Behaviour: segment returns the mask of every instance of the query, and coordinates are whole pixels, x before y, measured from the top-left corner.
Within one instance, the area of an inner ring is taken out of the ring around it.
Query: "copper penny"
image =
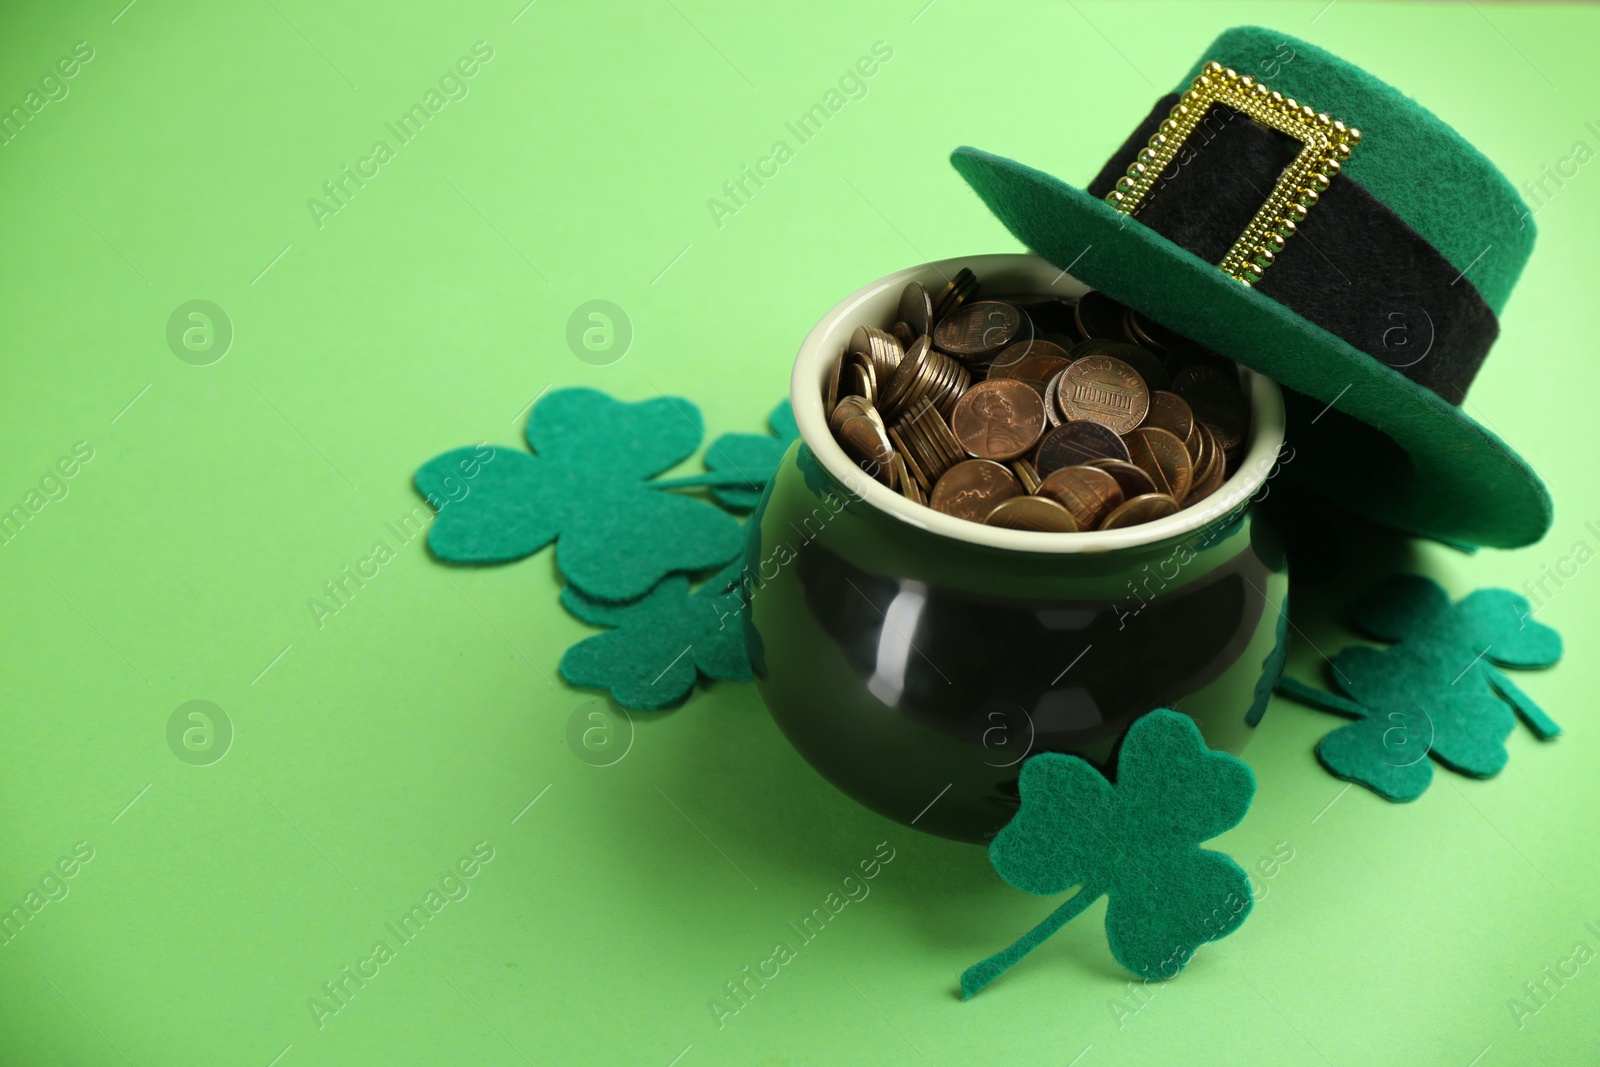
[[[1218,444],[1223,451],[1231,450],[1243,442],[1248,427],[1249,415],[1248,403],[1240,389],[1236,375],[1203,365],[1193,365],[1179,373],[1173,381],[1173,390],[1187,402],[1198,420],[1207,424],[1215,433]]]
[[[992,379],[1010,378],[1029,381],[1043,395],[1044,388],[1052,376],[1071,364],[1072,358],[1066,350],[1051,342],[1042,340],[1027,340],[1010,345],[999,353],[989,367],[987,378]]]
[[[828,378],[824,396],[825,414],[831,417],[840,397],[841,380],[844,366],[848,358],[848,352],[842,349],[833,364]]]
[[[887,432],[897,454],[902,460],[906,470],[917,484],[922,494],[926,494],[931,488],[931,480],[926,477],[915,459],[913,454],[900,434],[897,427],[890,427]]]
[[[1129,308],[1124,317],[1124,330],[1130,341],[1162,353],[1166,352],[1183,344],[1187,339],[1135,311]]]
[[[929,334],[933,327],[933,304],[927,289],[919,282],[913,281],[906,286],[901,295],[898,308],[898,318],[907,324],[914,338]]]
[[[829,419],[831,431],[837,436],[844,420],[849,417],[875,415],[877,414],[873,408],[864,398],[854,395],[845,395],[840,397]]]
[[[847,348],[851,355],[869,358],[874,365],[879,377],[886,379],[902,360],[905,353],[898,340],[889,332],[870,326],[856,327],[851,336]]]
[[[1067,533],[1076,532],[1079,528],[1071,513],[1055,501],[1037,496],[1018,496],[1003,502],[991,511],[984,520],[986,524],[999,527],[1030,531]]]
[[[955,403],[950,423],[955,436],[968,455],[979,458],[1009,460],[1022,456],[1031,450],[1045,429],[1045,410],[1043,400],[1027,382],[1002,379],[986,381],[973,386]]]
[[[1187,444],[1193,431],[1194,421],[1193,414],[1186,401],[1176,394],[1168,391],[1152,391],[1150,401],[1150,407],[1143,426],[1166,429]]]
[[[1028,315],[1037,335],[1053,334],[1067,339],[1067,347],[1083,338],[1078,333],[1075,317],[1075,304],[1059,297],[1049,297],[1042,299],[1018,301],[1018,306]]]
[[[1052,499],[1071,512],[1080,529],[1095,529],[1102,518],[1123,502],[1123,492],[1115,478],[1108,472],[1089,466],[1073,466],[1056,470],[1041,482],[1036,494]]]
[[[954,465],[940,477],[929,499],[930,506],[945,514],[976,522],[983,522],[988,514],[1003,501],[1022,495],[1022,488],[1012,473],[1003,465],[989,460],[973,459]]]
[[[1124,436],[1131,462],[1150,476],[1160,491],[1176,500],[1182,500],[1192,484],[1194,470],[1191,458],[1181,439],[1164,429],[1148,427],[1135,430]]]
[[[933,301],[932,320],[934,326],[963,305],[974,298],[980,288],[980,283],[972,271],[962,267],[949,282],[937,299]]]
[[[1129,451],[1122,438],[1108,428],[1092,422],[1067,422],[1047,433],[1038,446],[1033,462],[1041,478],[1058,468],[1089,463],[1093,459],[1110,458],[1131,461]]]
[[[1141,524],[1170,516],[1178,511],[1177,501],[1165,494],[1155,493],[1138,496],[1126,501],[1102,520],[1099,529],[1103,530],[1116,529]]]
[[[1085,465],[1106,471],[1116,480],[1125,499],[1158,491],[1156,484],[1143,470],[1130,462],[1115,459],[1104,458],[1091,461]]]
[[[1064,415],[1073,420],[1085,420],[1101,424],[1119,434],[1130,432],[1142,422],[1148,410],[1149,392],[1140,376],[1132,367],[1120,360],[1106,356],[1093,355],[1077,360],[1066,370],[1058,391],[1058,401]]]
[[[1030,461],[1026,459],[1018,459],[1009,465],[1016,475],[1025,492],[1029,494],[1036,493],[1041,483],[1037,472]]]
[[[891,462],[894,478],[894,485],[904,497],[918,504],[924,503],[924,499],[919,485],[910,472],[903,453],[896,451]]]
[[[1106,344],[1101,353],[1121,360],[1131,366],[1144,382],[1148,391],[1167,390],[1170,386],[1170,378],[1162,360],[1152,352],[1138,345],[1129,343]]]
[[[1098,291],[1089,291],[1079,299],[1075,312],[1075,323],[1084,338],[1120,341],[1125,337],[1122,325],[1125,307]]]
[[[875,404],[878,394],[878,380],[876,367],[870,356],[852,355],[852,361],[847,369],[842,387],[848,395],[855,395],[864,398],[869,405]]]
[[[897,414],[914,389],[926,375],[928,358],[931,351],[930,339],[926,336],[920,336],[886,382],[882,383],[880,401],[883,410],[892,417]]]
[[[1065,419],[1060,412],[1058,396],[1062,375],[1066,369],[1064,368],[1051,376],[1047,382],[1043,394],[1046,416],[1049,427],[1059,426]]]
[[[1193,491],[1209,478],[1217,457],[1216,440],[1204,424],[1197,421],[1195,425],[1196,446],[1192,453],[1193,459],[1193,474],[1190,492],[1183,502],[1192,503],[1201,498],[1195,496]]]
[[[1012,365],[1000,374],[990,373],[989,378],[996,380],[1009,379],[1022,381],[1035,391],[1042,399],[1050,381],[1066,370],[1070,365],[1064,358],[1045,355],[1038,355],[1029,357]]]
[[[934,331],[933,341],[940,350],[965,359],[987,359],[1016,341],[1027,320],[1016,306],[1000,301],[979,301],[962,306],[939,322]]]
[[[1226,479],[1226,461],[1222,451],[1218,448],[1215,436],[1205,424],[1198,424],[1203,439],[1201,449],[1204,464],[1196,467],[1195,483],[1184,501],[1185,506],[1197,503],[1214,493]]]
[[[841,444],[862,469],[884,484],[892,487],[892,461],[895,454],[880,420],[874,417],[855,415],[843,420],[837,435]]]

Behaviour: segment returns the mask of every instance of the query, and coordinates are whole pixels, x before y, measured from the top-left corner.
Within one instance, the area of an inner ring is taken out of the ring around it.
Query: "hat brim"
[[[1549,492],[1527,462],[1490,431],[1435,394],[1277,302],[1232,279],[1217,268],[1088,193],[1033,168],[969,147],[960,147],[951,156],[954,167],[1013,234],[1037,254],[1158,323],[1272,377],[1289,390],[1289,441],[1295,452],[1283,473],[1350,510],[1401,530],[1445,541],[1505,549],[1538,542],[1554,518]]]

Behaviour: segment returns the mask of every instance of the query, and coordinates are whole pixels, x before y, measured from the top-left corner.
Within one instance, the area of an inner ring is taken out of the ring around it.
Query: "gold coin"
[[[980,523],[1002,501],[1022,495],[1022,488],[1011,472],[1003,465],[990,460],[972,459],[954,465],[940,477],[929,499],[930,506],[945,514]]]
[[[1178,506],[1174,499],[1164,494],[1157,493],[1141,495],[1125,502],[1102,520],[1099,529],[1104,530],[1123,528],[1148,522],[1167,517],[1177,512]]]
[[[1149,392],[1143,380],[1131,366],[1113,357],[1091,355],[1075,361],[1065,372],[1058,390],[1058,403],[1068,420],[1084,420],[1098,423],[1122,435],[1132,430],[1143,421],[1149,407]]]
[[[1117,480],[1108,472],[1089,466],[1072,466],[1055,470],[1041,482],[1036,494],[1055,501],[1067,509],[1081,529],[1095,529],[1103,517],[1123,502],[1123,492]]]
[[[1066,533],[1077,532],[1079,528],[1071,513],[1055,501],[1037,496],[1018,496],[1001,503],[990,512],[983,521],[989,525],[1005,528],[1040,532]]]
[[[954,405],[950,429],[967,454],[977,458],[1011,460],[1028,453],[1043,432],[1046,420],[1043,400],[1026,382],[1004,379],[984,381],[968,389]]]
[[[1125,435],[1123,439],[1128,448],[1131,462],[1149,475],[1160,491],[1176,500],[1182,500],[1192,484],[1193,472],[1192,461],[1181,439],[1164,429],[1149,427],[1135,430]]]

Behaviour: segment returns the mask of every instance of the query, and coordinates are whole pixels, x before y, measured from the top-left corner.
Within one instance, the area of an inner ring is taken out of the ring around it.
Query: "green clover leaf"
[[[630,709],[658,709],[678,703],[687,696],[700,676],[720,680],[747,680],[753,677],[743,635],[743,591],[738,585],[740,561],[736,561],[691,593],[687,576],[672,574],[639,600],[622,605],[591,599],[569,584],[560,599],[568,611],[587,622],[612,629],[585,639],[567,650],[559,665],[563,677],[572,684],[608,690],[618,703]]]
[[[1081,758],[1055,753],[1038,754],[1025,762],[1020,777],[1021,809],[991,843],[990,860],[1001,877],[1017,888],[1044,896],[1080,886],[1079,891],[1011,947],[968,969],[960,978],[964,999],[974,995],[1101,896],[1109,896],[1105,927],[1111,952],[1129,971],[1148,979],[1168,979],[1182,970],[1200,944],[1227,936],[1245,920],[1253,903],[1248,876],[1230,857],[1198,846],[1237,824],[1247,812],[1256,788],[1253,774],[1243,760],[1207,749],[1193,720],[1170,709],[1158,709],[1133,722],[1123,741],[1114,785]]]
[[[416,471],[415,487],[440,510],[427,538],[430,549],[443,561],[494,564],[522,558],[557,540],[557,564],[567,579],[593,598],[621,601],[642,596],[670,573],[719,567],[740,552],[742,532],[734,518],[703,501],[660,490],[696,484],[719,484],[702,476],[672,481],[649,480],[691,455],[704,435],[699,409],[684,399],[665,397],[625,404],[591,389],[563,389],[542,397],[528,418],[525,434],[533,455],[500,448],[465,479],[466,463],[483,450],[461,448],[435,457]]]
[[[1351,646],[1337,653],[1330,666],[1341,693],[1326,692],[1285,677],[1278,691],[1300,701],[1356,720],[1329,733],[1317,744],[1318,759],[1333,776],[1362,785],[1393,802],[1416,800],[1432,782],[1429,758],[1458,773],[1483,779],[1498,773],[1509,759],[1504,743],[1519,715],[1541,741],[1559,735],[1560,727],[1497,667],[1544,668],[1561,658],[1561,638],[1552,628],[1532,620],[1527,599],[1503,589],[1477,590],[1454,606],[1441,586],[1422,576],[1399,576],[1391,579],[1351,612],[1356,625],[1377,639],[1396,643],[1387,650]]]
[[[708,470],[725,474],[730,473],[745,480],[745,484],[713,488],[712,495],[720,504],[737,511],[749,511],[755,507],[760,497],[762,489],[775,473],[782,458],[799,433],[790,402],[786,397],[769,415],[770,435],[731,433],[720,436],[707,449],[705,460]]]

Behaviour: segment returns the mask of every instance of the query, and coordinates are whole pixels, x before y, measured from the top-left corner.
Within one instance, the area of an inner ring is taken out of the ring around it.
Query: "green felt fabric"
[[[1555,664],[1562,652],[1558,633],[1531,618],[1528,602],[1517,594],[1497,589],[1478,590],[1453,606],[1443,588],[1424,576],[1393,577],[1352,611],[1353,623],[1375,638],[1396,643],[1385,651],[1359,645],[1340,651],[1331,662],[1333,678],[1349,699],[1285,678],[1278,690],[1296,699],[1357,720],[1326,735],[1317,746],[1317,757],[1333,775],[1364,785],[1394,802],[1416,799],[1432,782],[1426,756],[1459,773],[1480,778],[1497,774],[1509,759],[1504,743],[1519,715],[1540,740],[1555,737],[1561,728],[1495,666],[1541,668]]]
[[[739,524],[719,508],[698,499],[660,490],[648,480],[693,454],[703,435],[701,415],[690,401],[668,396],[629,404],[588,388],[552,391],[538,402],[527,419],[526,436],[534,455],[500,447],[470,480],[459,476],[464,455],[478,450],[460,449],[435,457],[417,471],[414,485],[440,511],[427,539],[430,549],[443,561],[494,564],[524,557],[557,540],[557,564],[568,581],[593,598],[619,601],[640,597],[670,573],[719,567],[737,555],[743,542]]]
[[[1350,510],[1415,534],[1495,547],[1517,547],[1539,540],[1552,523],[1552,505],[1547,489],[1525,461],[1487,429],[1389,367],[1250,288],[1096,198],[1045,173],[976,149],[962,146],[952,154],[952,163],[1009,231],[1035,252],[1153,319],[1270,376],[1308,399],[1290,412],[1290,436],[1299,458],[1286,473]],[[1349,478],[1351,468],[1362,468],[1370,477]]]
[[[1257,78],[1272,88],[1360,129],[1363,135],[1344,171],[1390,208],[1466,274],[1498,316],[1501,312],[1534,246],[1535,228],[1528,207],[1499,169],[1442,120],[1406,94],[1315,45],[1269,28],[1246,26],[1226,30],[1206,50],[1175,88],[1182,91],[1211,59]],[[1448,169],[1455,194],[1442,198],[1432,177],[1436,169]]]
[[[1193,720],[1175,711],[1160,708],[1135,721],[1121,745],[1114,786],[1084,759],[1055,753],[1038,754],[1026,761],[1020,774],[1021,809],[990,845],[990,858],[1000,876],[1017,889],[1048,896],[1080,885],[1079,892],[1012,947],[968,969],[961,977],[962,996],[970,998],[1100,895],[1109,895],[1105,927],[1112,954],[1125,968],[1146,979],[1169,979],[1181,971],[1200,944],[1228,935],[1248,917],[1252,899],[1248,877],[1230,857],[1198,846],[1234,826],[1246,814],[1254,794],[1255,776],[1241,759],[1207,749]]]
[[[708,471],[724,475],[734,475],[742,479],[744,484],[719,486],[712,489],[712,496],[725,507],[743,512],[754,508],[766,483],[771,479],[788,447],[799,436],[790,401],[786,397],[769,415],[770,435],[730,433],[718,437],[706,450],[705,460]]]
[[[743,638],[740,592],[733,587],[740,574],[738,560],[692,591],[684,575],[670,575],[642,598],[619,605],[589,598],[570,584],[560,598],[565,609],[588,623],[611,628],[569,648],[560,662],[561,675],[571,684],[608,690],[619,705],[632,709],[661,709],[686,699],[700,676],[721,680],[748,680],[752,676]]]

